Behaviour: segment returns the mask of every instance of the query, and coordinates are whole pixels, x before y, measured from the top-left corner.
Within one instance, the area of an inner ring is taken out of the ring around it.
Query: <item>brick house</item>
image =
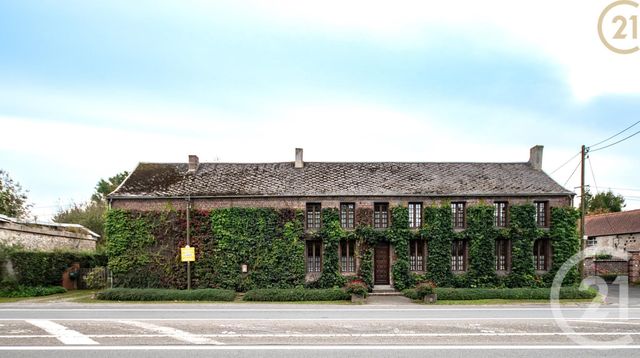
[[[571,206],[574,194],[561,186],[541,170],[543,146],[533,146],[528,161],[516,163],[366,162],[304,162],[302,149],[296,149],[295,161],[271,163],[199,163],[198,156],[190,155],[188,163],[139,163],[129,176],[109,197],[110,208],[139,211],[162,211],[169,207],[179,210],[191,209],[210,210],[229,207],[295,209],[304,211],[306,231],[318,230],[321,223],[321,209],[332,208],[339,210],[340,223],[345,230],[352,230],[362,222],[376,229],[384,229],[390,226],[390,208],[397,206],[407,207],[409,211],[409,228],[416,229],[421,227],[424,207],[450,202],[453,217],[452,224],[455,231],[464,231],[466,224],[466,207],[482,203],[494,205],[494,226],[509,227],[508,206],[529,203],[535,204],[537,226],[544,228],[550,227],[551,208]],[[396,255],[390,243],[381,242],[374,247],[373,268],[375,285],[393,285],[391,270]],[[338,254],[342,275],[355,275],[361,263],[357,253],[359,242],[340,242]],[[305,257],[307,280],[315,279],[322,269],[322,243],[317,240],[308,239],[305,244]],[[412,240],[409,244],[411,272],[422,273],[426,270],[427,250],[425,241]],[[466,272],[468,264],[468,245],[466,240],[452,240],[451,272]],[[534,245],[533,258],[537,274],[549,270],[552,256],[549,240],[537,240]],[[496,240],[496,272],[508,273],[511,266],[511,244],[505,240]]]

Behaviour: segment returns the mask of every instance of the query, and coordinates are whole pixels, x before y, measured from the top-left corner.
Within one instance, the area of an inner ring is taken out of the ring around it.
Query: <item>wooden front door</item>
[[[380,243],[375,246],[374,263],[374,284],[379,285],[390,285],[389,274],[389,243]]]

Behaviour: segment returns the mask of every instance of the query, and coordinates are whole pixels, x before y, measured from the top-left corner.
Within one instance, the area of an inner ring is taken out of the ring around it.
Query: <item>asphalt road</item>
[[[539,357],[543,355],[570,357],[630,357],[640,352],[640,304],[621,309],[615,302],[594,309],[584,305],[562,306],[556,311],[547,305],[523,306],[463,306],[377,305],[228,304],[80,304],[68,302],[20,302],[0,305],[0,357],[155,357],[237,357],[250,356],[273,357],[400,357],[432,354],[439,357]]]

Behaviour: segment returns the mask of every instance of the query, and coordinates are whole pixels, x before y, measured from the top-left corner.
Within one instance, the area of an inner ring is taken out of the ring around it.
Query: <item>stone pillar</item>
[[[640,251],[638,250],[633,251],[629,250],[628,253],[630,256],[628,263],[628,274],[630,284],[640,284]]]

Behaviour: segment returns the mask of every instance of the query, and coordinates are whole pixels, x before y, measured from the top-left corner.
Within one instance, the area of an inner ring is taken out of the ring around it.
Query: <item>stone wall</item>
[[[589,252],[593,252],[597,253],[602,252],[607,252],[608,249],[619,250],[624,252],[633,251],[640,251],[640,233],[634,233],[630,234],[621,234],[617,235],[603,236],[595,237],[596,243],[588,248]]]
[[[38,225],[28,225],[10,222],[2,222],[0,225],[0,244],[7,246],[17,245],[27,250],[48,251],[58,249],[89,250],[95,250],[98,238],[81,230],[74,230],[71,228],[63,228],[54,226]]]

